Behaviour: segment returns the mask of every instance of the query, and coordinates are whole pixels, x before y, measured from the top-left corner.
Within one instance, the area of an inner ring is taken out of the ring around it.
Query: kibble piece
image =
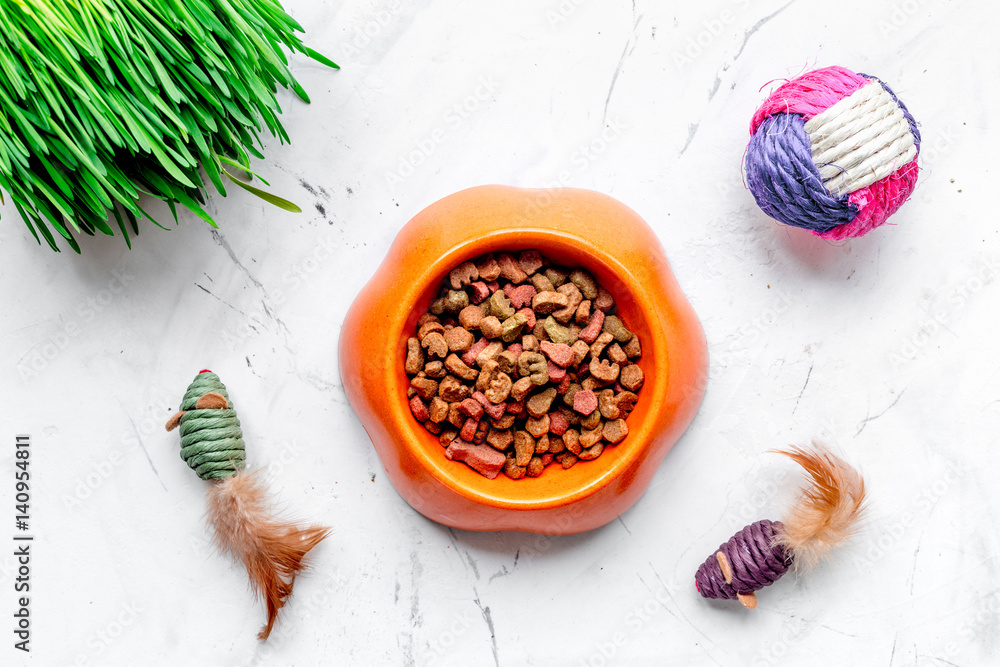
[[[438,396],[432,397],[428,406],[428,411],[430,420],[435,423],[439,423],[444,421],[447,418],[449,410],[449,404]]]
[[[580,291],[575,284],[569,282],[558,288],[556,293],[561,293],[566,295],[568,301],[566,307],[552,313],[552,316],[558,321],[564,324],[568,323],[575,315],[577,309],[583,298]]]
[[[472,262],[466,261],[454,268],[449,274],[449,278],[451,285],[454,290],[458,290],[479,278],[479,273],[475,265]]]
[[[548,433],[550,422],[549,414],[544,414],[539,417],[529,417],[526,421],[525,428],[533,437],[540,438]]]
[[[475,391],[471,397],[481,404],[485,413],[492,419],[498,419],[502,417],[506,409],[506,404],[504,403],[497,404],[490,402],[483,392]]]
[[[435,322],[439,321],[439,317],[429,312],[424,314],[417,320],[417,329],[419,330],[425,324],[428,322]]]
[[[597,379],[589,375],[581,381],[581,388],[584,390],[594,391],[599,389],[599,383]]]
[[[482,308],[477,305],[470,305],[460,311],[458,318],[460,325],[467,330],[474,330],[479,329],[480,325],[485,315]]]
[[[511,343],[520,337],[528,321],[527,315],[518,312],[501,323],[501,339],[507,343]]]
[[[535,274],[544,264],[544,259],[539,251],[533,249],[524,251],[520,254],[518,262],[521,269],[529,276]]]
[[[490,423],[492,427],[499,430],[510,429],[514,424],[516,420],[516,415],[508,412],[505,412],[503,416],[498,419],[491,419]]]
[[[424,355],[419,339],[410,337],[407,341],[407,353],[406,360],[404,364],[404,371],[409,374],[414,374],[420,371],[424,365]]]
[[[558,366],[550,360],[547,362],[548,368],[548,373],[550,381],[556,383],[560,383],[567,377],[567,371],[565,368]]]
[[[549,291],[555,291],[556,287],[552,283],[543,273],[537,273],[532,275],[530,279],[532,284],[538,292]]]
[[[531,458],[535,452],[535,439],[528,431],[516,431],[513,436],[513,442],[515,451],[516,461],[518,465],[527,465]]]
[[[410,385],[416,390],[418,396],[427,401],[436,395],[438,391],[438,382],[426,377],[415,377],[410,381]]]
[[[463,461],[479,473],[490,479],[496,478],[506,461],[506,456],[502,453],[487,445],[478,445],[457,438],[450,443],[445,453],[449,459]]]
[[[433,332],[444,333],[444,327],[442,323],[436,319],[428,321],[417,329],[417,338],[422,342],[426,336]]]
[[[477,265],[477,269],[479,273],[480,278],[487,282],[494,281],[500,276],[500,268],[495,258],[491,255],[485,255]]]
[[[547,453],[553,454],[558,454],[565,450],[565,443],[563,437],[551,436],[548,439]],[[536,444],[536,452],[538,452],[538,448]]]
[[[549,340],[556,343],[562,343],[567,345],[571,345],[577,340],[577,336],[572,333],[570,329],[560,324],[551,315],[544,320],[543,325],[544,330]]]
[[[580,339],[590,344],[594,343],[598,338],[601,333],[605,318],[604,312],[597,310],[591,314],[589,321],[579,334]]]
[[[622,441],[628,435],[628,427],[625,419],[618,419],[604,424],[602,436],[607,441],[612,444],[616,444]]]
[[[453,402],[449,404],[449,410],[447,420],[448,422],[457,428],[461,428],[464,424],[467,416],[460,410],[460,402]]]
[[[518,360],[518,372],[521,377],[530,377],[532,383],[538,386],[545,385],[548,381],[548,365],[545,357],[536,352],[522,352]]]
[[[475,304],[480,304],[491,295],[490,287],[484,281],[474,281],[470,286],[472,289],[471,301]]]
[[[462,362],[470,366],[475,365],[478,356],[491,342],[483,336],[473,344],[468,351],[467,351],[460,356]]]
[[[633,336],[632,332],[628,330],[617,316],[611,315],[605,318],[603,329],[604,332],[611,333],[615,340],[622,343],[627,343]]]
[[[494,361],[503,349],[503,344],[497,340],[486,345],[477,355],[475,360],[475,364],[481,367],[489,361]]]
[[[505,253],[498,256],[497,260],[500,270],[500,277],[504,278],[515,284],[519,284],[525,281],[528,276],[521,268],[516,259],[511,254]]]
[[[468,398],[458,403],[459,408],[462,412],[464,414],[471,418],[478,420],[480,419],[484,411],[482,406],[479,402],[472,398]]]
[[[501,371],[510,374],[516,374],[518,353],[512,352],[511,346],[498,355],[495,360],[498,364]]]
[[[439,385],[438,392],[441,398],[449,403],[455,403],[463,400],[470,395],[471,389],[452,375],[449,375],[442,379]]]
[[[486,303],[485,309],[488,315],[492,315],[502,321],[514,315],[515,309],[508,298],[501,290],[497,290],[490,297]]]
[[[571,347],[574,354],[571,366],[575,367],[580,365],[590,351],[590,347],[584,340],[580,339],[574,343]]]
[[[641,355],[641,346],[638,336],[634,336],[624,347],[623,350],[629,359],[638,359]]]
[[[532,285],[526,284],[511,289],[508,295],[511,305],[516,309],[520,309],[526,306],[530,306],[537,291]]]
[[[513,383],[510,394],[510,397],[515,401],[519,403],[523,401],[532,388],[536,386],[529,377],[521,377],[520,379]]]
[[[622,387],[633,392],[638,390],[642,385],[644,380],[644,376],[643,372],[639,366],[635,364],[630,364],[622,369],[620,374],[619,381]]]
[[[598,408],[601,414],[604,419],[613,420],[618,419],[620,415],[620,411],[616,399],[614,390],[610,389],[605,389],[600,392],[598,396]]]
[[[455,353],[448,355],[444,362],[444,368],[449,372],[465,380],[475,380],[478,376],[478,371],[464,363]]]
[[[538,315],[548,314],[566,307],[569,303],[569,297],[565,294],[554,291],[538,292],[533,298],[531,306],[533,311]]]
[[[533,456],[526,467],[526,475],[529,477],[539,477],[544,471],[545,466],[540,456]]]
[[[427,349],[429,355],[438,357],[444,359],[448,353],[448,346],[442,334],[435,331],[424,337],[421,343],[423,347]]]
[[[469,296],[465,291],[459,290],[449,290],[444,299],[444,311],[449,313],[456,314],[469,305]]]
[[[589,365],[590,375],[603,384],[608,384],[613,382],[619,378],[620,366],[616,363],[610,363],[605,359],[599,359],[593,358]]]
[[[553,285],[557,288],[562,285],[567,281],[568,273],[562,270],[554,267],[549,267],[544,270],[545,275]]]
[[[463,352],[468,350],[474,342],[474,335],[464,328],[460,327],[453,327],[444,334],[444,338],[450,351],[455,352]]]
[[[537,323],[537,319],[534,311],[530,307],[520,308],[516,313],[525,316],[525,326],[527,330],[532,330]]]
[[[565,368],[571,364],[574,358],[574,352],[572,348],[565,344],[555,343],[548,341],[544,341],[540,343],[540,350],[546,356],[556,365]]]
[[[520,479],[525,476],[527,470],[526,466],[521,466],[517,465],[515,460],[512,456],[508,455],[504,463],[503,471],[506,476],[512,479]]]
[[[567,390],[563,395],[563,401],[565,405],[571,408],[573,407],[574,399],[576,393],[582,390],[582,387],[579,383],[571,382]]]
[[[481,420],[477,425],[476,432],[473,441],[478,444],[483,444],[490,428],[489,422],[486,420]]]
[[[431,433],[436,435],[441,433],[442,429],[440,425],[431,420],[428,420],[423,423],[424,428]]]
[[[582,450],[578,456],[580,460],[592,460],[597,458],[603,452],[604,446],[602,442],[598,441],[598,442]]]
[[[409,402],[410,409],[413,415],[419,422],[423,422],[429,420],[429,414],[426,406],[423,400],[418,396],[413,396]]]
[[[465,421],[460,431],[460,438],[467,441],[473,441],[476,435],[479,425],[479,420],[468,418]]]
[[[583,327],[589,323],[591,315],[591,300],[582,300],[579,305],[574,316],[574,321]]]
[[[439,379],[445,376],[447,372],[442,361],[438,360],[434,360],[425,364],[423,372],[429,377]]]
[[[582,416],[580,422],[580,426],[584,429],[594,430],[602,423],[602,418],[600,412],[596,409],[595,411],[586,416]]]
[[[618,342],[614,342],[606,348],[605,353],[610,361],[621,366],[625,365],[628,361],[628,358],[621,347]]]
[[[595,279],[587,272],[581,269],[574,269],[569,276],[569,280],[573,282],[586,299],[593,299],[597,297],[598,293],[598,288]]]
[[[580,435],[576,429],[568,429],[562,438],[566,450],[574,454],[579,454],[581,450]]]
[[[503,451],[514,441],[514,436],[509,429],[499,430],[501,429],[491,428],[485,442],[496,449]]]
[[[503,403],[509,396],[512,385],[512,381],[509,375],[499,371],[496,376],[491,379],[487,388],[484,393],[489,401],[496,404]]]
[[[528,334],[522,337],[522,349],[525,351],[536,351],[540,349],[539,347],[540,343],[534,335]]]
[[[556,435],[563,435],[570,425],[569,420],[563,412],[558,410],[549,413],[550,421],[550,432]]]
[[[555,458],[560,464],[563,469],[568,469],[572,467],[578,460],[577,456],[569,452],[564,452]]]
[[[433,301],[429,307],[429,311],[433,314],[437,315],[441,315],[444,313],[445,303],[445,298],[438,298]]]
[[[635,393],[628,391],[620,392],[616,397],[616,402],[619,408],[622,418],[627,417],[634,407],[638,399],[637,395]]]
[[[611,294],[603,286],[599,286],[597,295],[593,301],[593,307],[606,313],[614,307],[615,303],[614,299]]]
[[[500,337],[502,330],[502,325],[500,320],[495,316],[491,315],[484,318],[480,323],[480,330],[484,337],[488,339],[494,339]]]
[[[573,405],[573,409],[581,415],[591,415],[598,407],[598,399],[592,390],[582,390],[574,393]]]
[[[442,446],[447,447],[454,440],[458,437],[458,431],[450,429],[446,430],[443,430],[439,437],[439,442]]]
[[[551,387],[530,397],[527,402],[526,406],[529,414],[535,417],[540,417],[548,412],[557,394],[555,387]],[[549,429],[546,427],[545,432]]]
[[[603,422],[598,419],[596,427],[592,428],[584,428],[580,434],[580,443],[581,447],[586,448],[591,447],[599,442],[603,436]]]
[[[536,439],[534,447],[535,454],[540,454],[548,452],[550,447],[550,437],[548,433],[546,433]]]
[[[614,340],[613,334],[606,332],[602,332],[591,345],[590,352],[592,359],[598,359],[602,353],[607,344]]]

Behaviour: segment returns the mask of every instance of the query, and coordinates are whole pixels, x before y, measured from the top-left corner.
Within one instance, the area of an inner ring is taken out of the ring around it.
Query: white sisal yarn
[[[835,195],[853,192],[880,180],[915,158],[917,149],[905,115],[897,103],[878,81],[872,81],[805,123],[804,127],[810,138],[810,145],[814,161],[825,186]]]

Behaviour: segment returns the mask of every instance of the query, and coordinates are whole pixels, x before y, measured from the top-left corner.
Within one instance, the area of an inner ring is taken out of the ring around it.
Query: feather
[[[791,458],[803,467],[810,477],[809,483],[800,490],[800,496],[783,521],[784,529],[774,542],[791,552],[797,570],[812,569],[821,559],[829,557],[830,552],[853,535],[865,511],[866,490],[863,478],[856,469],[814,441],[812,449],[793,447],[789,451],[774,450]]]
[[[241,471],[235,475],[213,483],[208,493],[208,516],[214,530],[216,542],[221,551],[229,553],[245,565],[254,592],[263,598],[267,607],[267,621],[257,638],[267,639],[274,625],[278,612],[291,593],[295,577],[304,566],[303,561],[305,555],[330,533],[330,528],[318,526],[301,527],[273,516],[266,495],[266,489],[257,472],[251,473]]]

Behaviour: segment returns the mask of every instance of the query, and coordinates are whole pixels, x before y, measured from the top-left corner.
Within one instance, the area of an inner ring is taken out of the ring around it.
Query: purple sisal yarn
[[[739,594],[749,594],[773,583],[786,573],[791,564],[791,556],[782,546],[773,544],[775,536],[784,530],[782,523],[762,519],[745,527],[717,549],[726,556],[732,571],[732,583],[727,585],[714,552],[699,568],[695,576],[696,588],[703,597],[718,599],[734,599]]]

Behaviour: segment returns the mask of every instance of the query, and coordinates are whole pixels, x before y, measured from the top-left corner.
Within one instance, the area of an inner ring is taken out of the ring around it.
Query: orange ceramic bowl
[[[535,190],[492,185],[468,189],[442,199],[420,212],[400,231],[382,265],[356,298],[345,320],[339,344],[340,371],[347,396],[372,441],[391,482],[404,499],[421,514],[444,525],[467,530],[514,530],[568,535],[589,530],[610,522],[630,508],[647,488],[664,456],[693,420],[704,393],[708,354],[701,325],[673,276],[657,236],[634,211],[606,195],[579,189]],[[640,338],[645,381],[635,408],[627,420],[630,433],[619,445],[606,447],[596,460],[581,461],[567,471],[552,463],[540,477],[513,480],[501,475],[491,481],[463,464],[446,458],[437,436],[427,432],[408,410],[408,379],[403,370],[407,338],[415,335],[415,322],[428,308],[449,271],[460,263],[488,252],[514,252],[535,248],[548,258],[567,267],[585,267],[615,298],[621,319]]]

